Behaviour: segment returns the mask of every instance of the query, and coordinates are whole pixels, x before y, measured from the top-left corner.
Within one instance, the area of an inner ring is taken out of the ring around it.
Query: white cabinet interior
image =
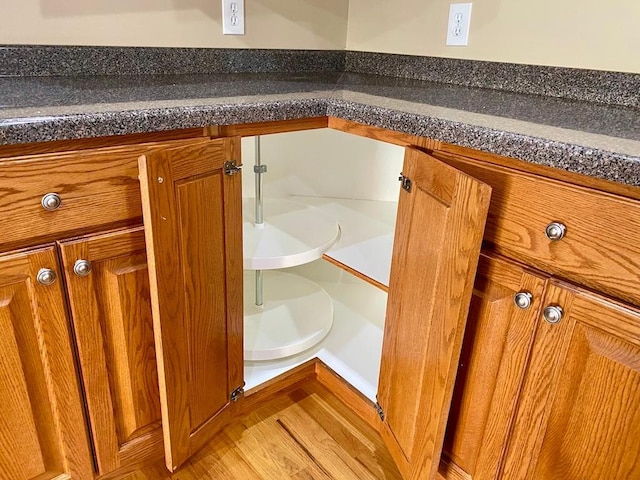
[[[311,280],[322,287],[333,299],[333,327],[323,341],[304,352],[278,360],[245,362],[246,389],[250,389],[314,357],[318,357],[374,402],[377,389],[386,303],[386,287],[388,283],[399,186],[398,177],[402,167],[404,148],[327,129],[263,136],[261,142],[262,162],[269,167],[263,178],[266,198],[288,198],[320,209],[340,223],[341,239],[324,256],[330,260],[320,260],[286,270]],[[254,138],[245,138],[242,143],[243,165],[243,196],[250,199],[254,194]]]

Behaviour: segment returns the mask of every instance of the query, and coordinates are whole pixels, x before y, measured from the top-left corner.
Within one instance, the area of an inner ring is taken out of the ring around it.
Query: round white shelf
[[[254,272],[245,271],[244,280],[244,355],[246,361],[260,361],[277,359],[294,355],[310,348],[320,342],[329,332],[333,323],[333,301],[326,291],[312,281],[297,275],[276,271],[264,271],[264,305],[259,307],[255,305]]]
[[[243,217],[244,270],[265,270],[290,267],[305,264],[322,257],[324,253],[340,239],[340,227],[334,220],[330,219],[318,208],[286,199],[264,199],[264,224],[255,226],[254,199],[250,198],[243,201]]]

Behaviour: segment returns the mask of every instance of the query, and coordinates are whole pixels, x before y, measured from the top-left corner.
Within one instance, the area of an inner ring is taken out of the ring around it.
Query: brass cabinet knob
[[[56,193],[47,193],[42,197],[41,202],[42,207],[46,210],[51,211],[57,210],[61,206],[62,200],[60,196]]]
[[[532,294],[527,291],[520,291],[514,295],[514,302],[517,307],[521,309],[527,309],[531,306],[533,298]]]
[[[561,321],[563,314],[563,310],[561,306],[555,305],[548,305],[543,311],[543,317],[548,323],[553,324],[559,323]]]
[[[87,276],[91,273],[92,269],[91,263],[86,260],[80,259],[75,262],[73,269],[75,274],[82,277]]]
[[[46,268],[43,268],[38,271],[36,278],[37,282],[43,285],[47,286],[52,284],[57,280],[57,276],[54,270]]]
[[[545,228],[545,233],[548,239],[552,241],[559,241],[565,236],[567,228],[563,223],[559,222],[552,222]]]

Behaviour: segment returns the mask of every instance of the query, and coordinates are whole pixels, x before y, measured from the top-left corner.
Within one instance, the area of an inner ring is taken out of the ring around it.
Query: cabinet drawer
[[[489,217],[484,238],[500,253],[556,275],[633,302],[640,305],[640,202],[502,167],[482,163],[439,152],[436,156],[488,184],[493,188]],[[546,229],[553,222],[562,223],[566,228],[563,238],[553,241],[546,236]]]
[[[64,234],[88,230],[95,227],[131,221],[142,217],[138,175],[138,156],[161,146],[185,144],[183,141],[104,148],[63,153],[17,157],[0,161],[0,216],[2,223],[9,227],[3,229],[0,239],[0,249],[57,238]],[[51,193],[56,194],[60,200],[60,206],[51,210],[45,209],[42,202],[44,196]]]

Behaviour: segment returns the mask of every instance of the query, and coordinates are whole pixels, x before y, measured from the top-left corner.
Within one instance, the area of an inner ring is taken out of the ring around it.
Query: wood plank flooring
[[[163,459],[125,476],[121,480],[181,480],[210,479],[277,480],[284,479],[307,480],[379,480],[400,480],[400,475],[377,432],[348,409],[324,387],[316,381],[310,381],[287,393],[274,396],[246,414],[228,427],[178,471],[171,475],[164,468]]]

